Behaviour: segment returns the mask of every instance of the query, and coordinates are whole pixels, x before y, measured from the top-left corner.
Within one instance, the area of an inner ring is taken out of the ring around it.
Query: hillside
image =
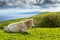
[[[57,13],[58,15],[60,12],[43,12],[45,13],[41,13],[32,17],[29,17],[32,18],[33,18],[36,26],[38,26],[39,22],[43,19],[42,18],[48,15],[52,15],[51,14],[53,15]],[[12,23],[18,22],[29,19],[29,18],[21,18],[23,19],[18,19],[10,20],[2,22],[0,22],[0,28],[3,28],[9,24]]]
[[[48,27],[44,28],[38,28],[40,27],[36,28],[31,28],[28,33],[8,33],[4,32],[3,28],[8,25],[8,24],[17,22],[29,19],[29,18],[23,18],[21,19],[9,20],[8,21],[0,22],[0,40],[60,40],[60,28],[46,28]],[[60,12],[46,12],[39,14],[35,16],[31,17],[30,18],[33,18],[35,20],[35,24],[37,27],[38,25],[36,25],[36,24],[40,23],[38,22],[41,21],[42,18],[48,15],[54,14],[58,13],[59,15]]]

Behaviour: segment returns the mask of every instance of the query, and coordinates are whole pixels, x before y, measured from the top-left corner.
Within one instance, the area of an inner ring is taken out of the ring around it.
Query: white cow
[[[34,19],[28,19],[30,20],[20,22],[12,23],[8,25],[8,26],[4,28],[4,31],[9,32],[28,32],[28,31],[30,27],[34,27],[35,26],[33,20]]]

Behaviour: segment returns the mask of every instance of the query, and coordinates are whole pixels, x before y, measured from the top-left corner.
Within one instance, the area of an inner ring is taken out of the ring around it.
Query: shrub
[[[54,12],[52,13],[49,14],[49,13],[44,16],[43,15],[39,17],[37,17],[36,24],[38,27],[60,27],[60,13],[59,12],[55,13]],[[43,16],[43,17],[42,18],[42,16]]]
[[[39,24],[41,25],[39,26],[51,27],[60,27],[60,15],[58,14],[51,14],[53,15],[48,15],[42,18],[42,20]]]

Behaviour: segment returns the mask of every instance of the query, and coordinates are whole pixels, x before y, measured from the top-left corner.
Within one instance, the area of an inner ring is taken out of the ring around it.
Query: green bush
[[[48,14],[44,16],[42,14],[43,17],[40,16],[37,20],[39,21],[36,21],[37,26],[42,27],[60,27],[60,13],[50,13],[52,14]]]

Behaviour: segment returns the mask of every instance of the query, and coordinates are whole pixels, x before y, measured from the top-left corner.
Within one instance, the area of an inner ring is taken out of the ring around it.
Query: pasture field
[[[42,14],[31,17],[32,18],[35,20],[36,20],[35,23],[36,25],[37,23],[36,28],[31,28],[28,33],[7,33],[3,31],[5,30],[3,30],[5,26],[9,25],[7,24],[18,22],[22,20],[27,20],[28,18],[19,19],[11,20],[3,22],[0,22],[0,40],[60,40],[60,28],[59,27],[55,28],[47,27],[43,27],[39,26],[38,28],[38,25],[39,23],[44,16],[52,14],[56,14],[52,12],[44,12],[46,13],[42,13]],[[56,12],[59,13],[60,13],[60,12]],[[59,22],[59,24],[60,24],[60,23]],[[54,26],[53,25],[53,27],[54,27]]]
[[[0,31],[0,40],[60,40],[60,28],[33,28],[29,30],[29,33],[8,33],[4,32],[1,28]]]

